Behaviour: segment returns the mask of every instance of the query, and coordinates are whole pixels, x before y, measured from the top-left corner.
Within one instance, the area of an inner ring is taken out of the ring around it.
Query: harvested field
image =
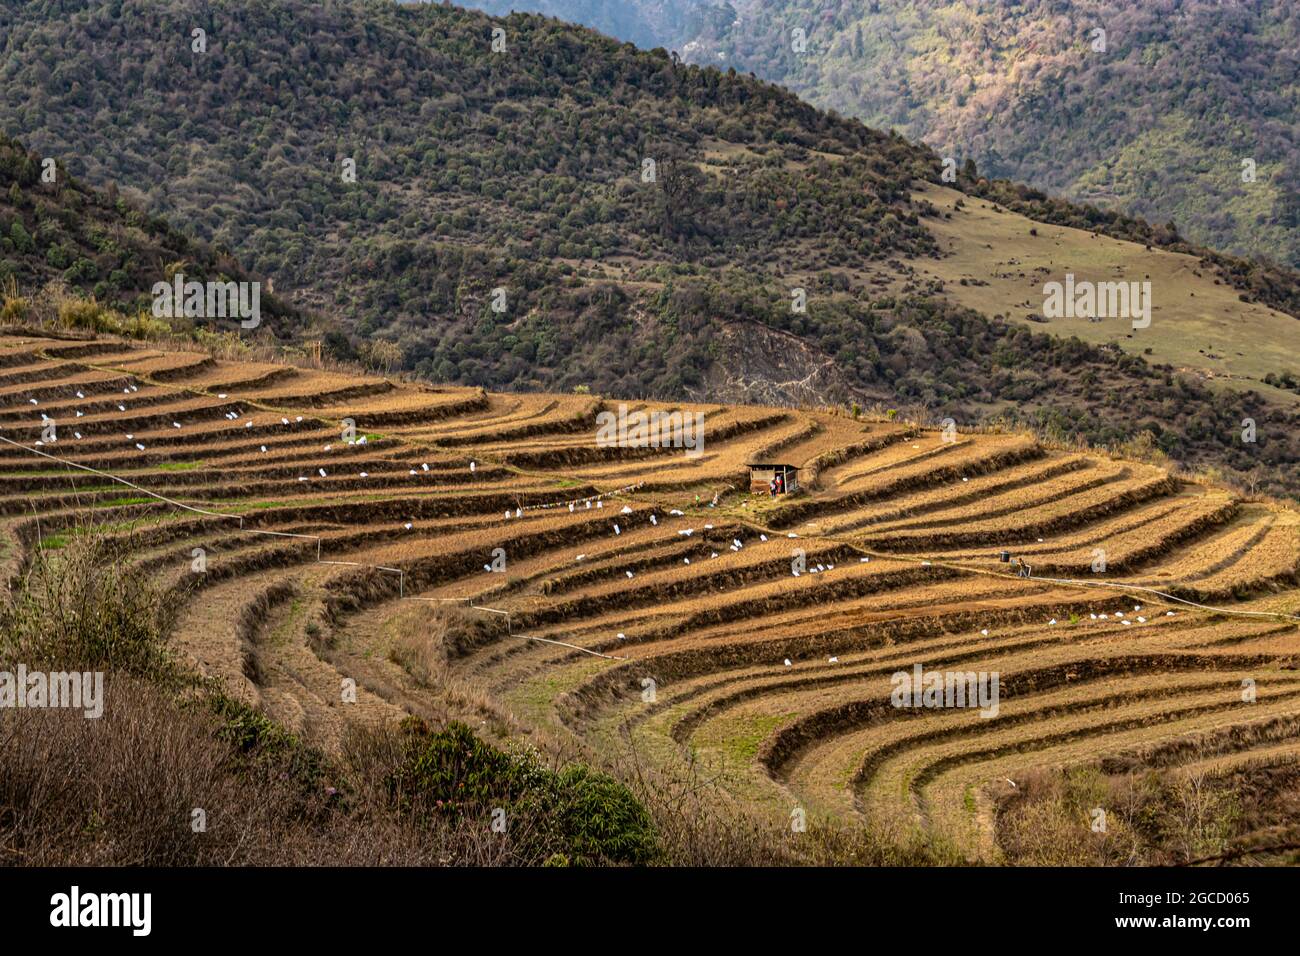
[[[704,418],[692,440],[598,440],[599,422],[623,403],[590,396],[490,394],[91,341],[0,337],[0,570],[6,583],[23,573],[38,550],[56,556],[70,537],[95,532],[122,546],[124,563],[167,589],[173,648],[236,695],[322,747],[336,747],[348,723],[460,710],[508,735],[644,758],[669,771],[699,760],[781,827],[793,808],[847,824],[866,822],[904,842],[917,831],[943,839],[971,860],[997,861],[999,806],[1020,779],[1042,770],[1108,761],[1222,775],[1291,765],[1300,751],[1300,516],[1290,509],[1175,477],[1154,466],[1047,448],[1023,434],[940,432],[820,410],[627,402],[622,410]],[[765,459],[799,467],[801,492],[788,497],[750,496],[747,464]],[[941,676],[938,701],[894,699],[917,669]]]

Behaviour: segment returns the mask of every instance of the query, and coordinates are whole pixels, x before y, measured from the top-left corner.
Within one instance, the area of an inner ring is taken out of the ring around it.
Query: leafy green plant
[[[453,822],[484,816],[497,807],[505,810],[508,818],[521,819],[537,845],[563,848],[545,859],[564,858],[564,865],[643,864],[653,861],[658,848],[654,827],[648,811],[622,783],[583,764],[572,764],[557,772],[543,766],[532,752],[506,753],[479,739],[467,725],[453,721],[437,732],[415,717],[403,722],[404,758],[386,782],[390,798],[402,811],[431,823],[436,819]]]
[[[579,764],[566,767],[559,773],[556,782],[560,794],[561,824],[565,839],[572,849],[573,861],[580,863],[615,862],[641,864],[649,863],[656,855],[656,838],[653,823],[647,810],[624,785],[608,775]]]

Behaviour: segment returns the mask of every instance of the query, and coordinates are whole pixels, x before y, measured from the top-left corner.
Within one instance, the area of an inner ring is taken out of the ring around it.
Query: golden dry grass
[[[1027,435],[970,432],[951,443],[923,427],[810,410],[705,406],[705,449],[604,447],[595,440],[595,415],[618,404],[582,396],[510,396],[179,354],[138,352],[118,344],[0,339],[0,424],[0,518],[8,534],[3,566],[10,580],[91,527],[127,548],[126,566],[167,590],[173,648],[236,696],[327,751],[338,751],[354,722],[390,725],[404,715],[465,719],[488,737],[529,739],[663,781],[713,773],[747,820],[779,831],[795,808],[839,826],[880,828],[900,848],[928,838],[969,859],[1032,858],[1044,846],[1010,807],[1019,830],[998,830],[1012,781],[1149,750],[1186,734],[1218,735],[1214,767],[1278,765],[1293,756],[1292,741],[1233,729],[1300,714],[1300,688],[1291,670],[1300,654],[1300,525],[1294,512],[1181,479],[1153,466],[1044,447]],[[893,707],[891,677],[914,666],[1001,674],[1001,715]],[[804,468],[805,491],[787,500],[747,494],[746,461],[777,457]],[[1003,548],[1025,558],[1043,580],[1019,578],[995,556]],[[57,423],[58,441],[40,444],[43,412]],[[1211,758],[1171,756],[1166,769]],[[1254,681],[1254,701],[1241,700],[1242,681]],[[356,682],[355,699],[341,697],[341,682]]]

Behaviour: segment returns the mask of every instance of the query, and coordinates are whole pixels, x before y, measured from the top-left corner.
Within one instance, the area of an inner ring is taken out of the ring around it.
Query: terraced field
[[[22,574],[38,550],[54,551],[92,528],[122,543],[133,566],[169,591],[171,642],[203,671],[309,740],[334,747],[347,721],[473,713],[487,732],[652,761],[667,770],[703,764],[782,827],[794,810],[846,824],[865,819],[901,841],[919,832],[941,837],[970,859],[997,860],[996,807],[1026,772],[1110,758],[1229,774],[1295,760],[1300,710],[1300,517],[1292,510],[1178,479],[1152,466],[1045,448],[1026,435],[941,432],[825,411],[629,403],[633,410],[704,413],[703,448],[607,447],[596,440],[597,416],[618,404],[591,396],[490,394],[91,341],[0,337],[0,557],[7,582]],[[895,674],[924,670],[998,675],[996,717],[973,707],[895,707]],[[803,493],[782,500],[749,495],[746,463],[761,458],[800,465]],[[1028,577],[998,559],[1002,550],[1026,561]]]

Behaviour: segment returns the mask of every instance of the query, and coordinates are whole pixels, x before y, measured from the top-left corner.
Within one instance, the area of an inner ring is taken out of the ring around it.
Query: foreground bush
[[[8,602],[0,606],[0,667],[22,660],[33,668],[37,662],[51,669],[103,670],[167,681],[177,676],[161,636],[163,596],[148,577],[131,572],[121,559],[125,557],[105,540],[73,532],[70,545],[54,550],[38,549],[26,575]]]
[[[1085,766],[1057,772],[1043,771],[1026,778],[1019,794],[1002,809],[998,822],[999,842],[1008,862],[1021,865],[1066,866],[1173,865],[1210,857],[1228,850],[1238,830],[1241,812],[1233,793],[1202,774],[1152,770],[1109,777],[1098,768]]]
[[[536,751],[504,752],[483,742],[464,724],[454,721],[438,732],[413,717],[395,731],[371,729],[356,731],[346,749],[358,777],[382,782],[381,799],[387,807],[423,829],[437,831],[450,827],[477,828],[494,838],[522,863],[555,865],[645,864],[657,857],[656,837],[650,815],[623,783],[579,763],[557,771],[545,766]]]

